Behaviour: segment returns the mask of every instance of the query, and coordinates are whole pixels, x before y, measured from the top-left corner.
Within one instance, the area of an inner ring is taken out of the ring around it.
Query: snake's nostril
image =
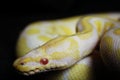
[[[20,65],[24,65],[23,61],[22,63],[21,61]]]

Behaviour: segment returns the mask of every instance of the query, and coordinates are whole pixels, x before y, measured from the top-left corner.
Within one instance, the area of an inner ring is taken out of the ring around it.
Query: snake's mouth
[[[23,71],[22,74],[26,76],[34,75],[34,74],[47,72],[52,71],[59,70],[55,68],[44,69],[46,70],[41,70],[38,68],[36,68],[36,69],[28,71]]]
[[[27,76],[36,74],[37,73],[43,72],[38,69],[40,68],[36,68],[36,69],[28,71],[23,71],[22,74]]]

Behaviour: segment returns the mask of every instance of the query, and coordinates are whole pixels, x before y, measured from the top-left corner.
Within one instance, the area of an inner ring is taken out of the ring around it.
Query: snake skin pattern
[[[93,75],[92,74],[92,66],[91,55],[97,46],[100,45],[100,53],[98,51],[97,54],[102,54],[101,55],[101,57],[106,65],[111,65],[119,70],[120,66],[120,21],[119,23],[120,14],[118,13],[107,13],[105,14],[93,14],[78,16],[62,19],[54,20],[42,21],[33,23],[27,26],[21,34],[18,40],[17,47],[17,56],[19,57],[13,64],[16,69],[25,75],[33,75],[33,74],[45,72],[46,73],[49,71],[53,71],[57,70],[55,74],[47,75],[49,76],[49,80],[92,80]]]

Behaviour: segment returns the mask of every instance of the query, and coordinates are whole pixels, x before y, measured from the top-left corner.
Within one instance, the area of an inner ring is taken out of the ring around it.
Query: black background
[[[13,2],[9,1],[5,1],[0,3],[1,7],[0,5],[0,80],[22,80],[28,80],[26,79],[33,80],[37,80],[37,77],[39,77],[39,75],[28,77],[23,76],[17,73],[12,66],[13,61],[16,59],[15,54],[15,49],[17,38],[18,38],[20,33],[25,27],[28,24],[35,21],[42,20],[55,19],[72,16],[86,14],[93,13],[112,12],[119,12],[120,10],[119,1],[115,0],[113,1],[107,0],[109,1],[103,0],[95,0],[97,1],[88,0],[82,1],[84,0],[42,0],[38,1],[27,1],[29,2],[19,1]],[[102,80],[106,79],[113,80],[120,79],[119,77],[119,73],[114,72],[112,71],[108,71],[108,73],[102,73],[98,76],[97,80]],[[104,75],[101,75],[102,74]]]

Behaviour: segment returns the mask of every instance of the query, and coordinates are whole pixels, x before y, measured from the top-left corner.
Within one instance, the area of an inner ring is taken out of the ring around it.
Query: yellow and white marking
[[[116,13],[110,13],[106,14],[94,14],[82,16],[78,16],[64,19],[48,21],[45,21],[37,22],[27,26],[27,28],[22,32],[18,41],[17,48],[17,55],[20,56],[24,56],[17,59],[14,63],[14,67],[25,74],[26,75],[31,75],[39,72],[43,72],[53,70],[57,70],[66,69],[66,70],[60,73],[53,75],[52,80],[90,80],[90,77],[92,77],[91,68],[91,64],[93,63],[89,60],[91,59],[85,58],[85,57],[91,54],[95,48],[98,42],[101,41],[100,45],[101,55],[105,63],[108,64],[111,62],[110,64],[117,66],[117,70],[118,69],[120,68],[120,57],[120,22],[118,21],[120,18],[120,14]],[[44,59],[44,58],[48,60],[49,61],[46,65],[40,64],[40,60]],[[81,76],[78,75],[80,74]]]

